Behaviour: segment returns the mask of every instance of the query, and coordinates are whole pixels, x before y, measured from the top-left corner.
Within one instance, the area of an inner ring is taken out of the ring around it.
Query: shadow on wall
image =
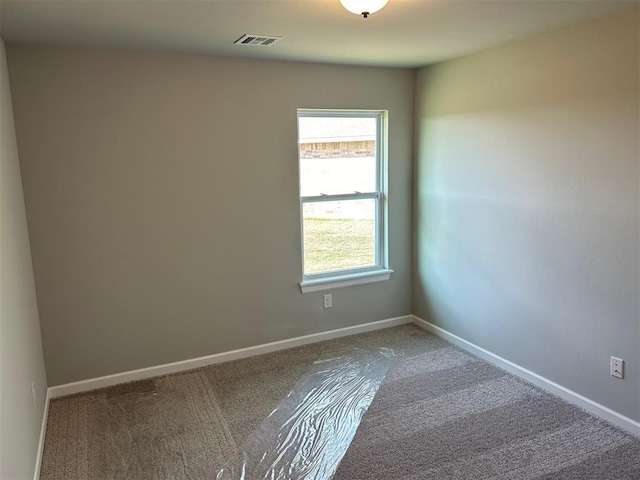
[[[634,263],[626,256],[617,254],[614,246],[637,242],[637,221],[629,207],[630,195],[615,197],[616,184],[633,183],[632,168],[627,169],[629,177],[615,180],[609,175],[612,184],[603,186],[599,174],[589,176],[582,171],[586,158],[580,157],[573,173],[567,160],[562,168],[544,155],[518,153],[526,150],[510,144],[509,135],[528,134],[536,124],[520,125],[516,118],[499,123],[494,119],[501,114],[493,112],[486,114],[455,115],[423,121],[421,138],[426,139],[416,171],[417,193],[414,209],[416,242],[415,263],[417,267],[415,295],[416,310],[437,322],[447,318],[448,325],[464,336],[470,328],[483,327],[486,336],[503,330],[494,323],[501,318],[512,326],[535,321],[539,332],[553,339],[574,338],[576,334],[562,319],[576,314],[576,304],[588,316],[604,319],[614,310],[631,317],[636,308],[623,297],[633,295],[633,285],[638,283]],[[622,273],[626,280],[614,290],[607,282]],[[541,122],[537,128],[551,132],[555,127]],[[599,255],[598,251],[607,251],[606,259]],[[600,157],[597,162],[605,162],[608,157]]]

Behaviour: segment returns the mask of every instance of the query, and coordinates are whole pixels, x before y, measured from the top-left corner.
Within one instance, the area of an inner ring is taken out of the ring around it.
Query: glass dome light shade
[[[380,10],[387,4],[389,0],[340,0],[340,2],[344,8],[353,13],[359,15],[367,16]]]

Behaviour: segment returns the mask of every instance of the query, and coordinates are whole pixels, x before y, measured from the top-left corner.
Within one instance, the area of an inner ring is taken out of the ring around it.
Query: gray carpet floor
[[[337,480],[496,479],[578,479],[583,480],[640,479],[640,440],[416,327],[408,325],[340,339],[52,400],[50,406],[41,473],[41,480],[152,480],[211,480],[228,459],[237,454],[250,433],[258,427],[324,351],[350,346],[363,347],[379,346],[393,349],[396,355],[333,479]]]

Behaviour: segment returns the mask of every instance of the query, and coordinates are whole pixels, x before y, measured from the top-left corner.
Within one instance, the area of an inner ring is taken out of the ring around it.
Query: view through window
[[[383,263],[382,229],[383,225],[383,209],[381,140],[383,112],[357,111],[319,111],[299,110],[298,115],[301,211],[302,215],[304,277],[310,278],[380,269]]]

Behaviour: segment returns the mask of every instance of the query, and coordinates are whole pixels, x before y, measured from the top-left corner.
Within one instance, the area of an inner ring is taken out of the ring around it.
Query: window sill
[[[300,287],[303,294],[332,289],[365,284],[383,281],[387,281],[394,270],[388,269],[384,269],[354,274],[350,274],[311,280],[307,280],[300,283]]]

